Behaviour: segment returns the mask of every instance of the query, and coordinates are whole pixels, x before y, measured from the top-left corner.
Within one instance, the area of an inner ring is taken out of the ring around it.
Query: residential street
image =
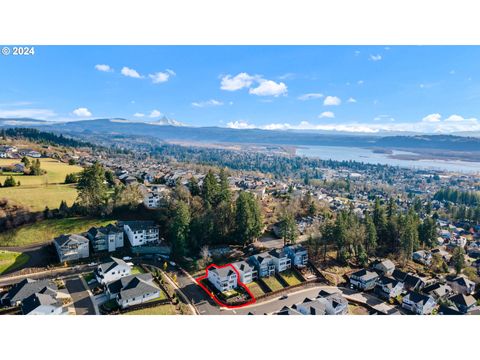
[[[65,280],[65,284],[74,302],[75,311],[76,315],[95,315],[95,310],[94,305],[91,300],[89,294],[82,281],[79,276],[76,276]]]

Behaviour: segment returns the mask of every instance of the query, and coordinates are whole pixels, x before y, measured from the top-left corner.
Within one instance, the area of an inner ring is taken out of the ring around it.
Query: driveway
[[[73,300],[75,309],[76,315],[95,315],[95,310],[94,305],[91,300],[90,296],[81,279],[77,276],[70,278],[65,280],[65,284]]]

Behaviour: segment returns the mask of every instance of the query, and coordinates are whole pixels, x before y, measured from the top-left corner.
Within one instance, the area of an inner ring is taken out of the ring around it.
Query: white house
[[[326,314],[329,315],[343,315],[348,313],[348,301],[344,298],[340,292],[321,290],[318,295],[316,299],[325,306]]]
[[[246,261],[239,261],[232,264],[238,272],[240,276],[240,281],[245,284],[251,283],[257,276],[257,272],[253,265],[250,264]]]
[[[100,264],[94,272],[97,280],[100,284],[106,284],[119,279],[123,277],[131,275],[131,268],[126,262],[121,259],[111,257],[110,261]]]
[[[110,299],[115,299],[121,308],[126,308],[130,306],[139,304],[158,298],[160,295],[160,289],[154,283],[152,275],[148,273],[142,274],[132,275],[124,277],[112,282],[107,285],[107,293]]]
[[[384,275],[391,275],[395,269],[395,265],[391,260],[387,259],[384,260],[379,262],[374,265],[374,269],[378,270],[379,271]]]
[[[419,315],[424,315],[431,314],[435,307],[436,303],[433,297],[415,292],[410,292],[403,298],[402,303],[402,307],[410,311]]]
[[[159,227],[152,221],[125,221],[121,223],[123,226],[128,239],[132,247],[145,245],[150,243],[154,243],[159,241]]]
[[[39,293],[35,293],[23,300],[21,308],[23,315],[60,315],[65,313],[61,299],[57,299],[54,295]]]
[[[238,278],[237,274],[231,266],[224,266],[226,267],[217,268],[213,267],[208,270],[208,279],[211,284],[215,286],[218,290],[222,292],[234,289],[238,286]]]
[[[54,239],[54,243],[60,262],[76,260],[89,257],[89,240],[85,237],[81,235],[75,234],[69,235],[62,235]]]
[[[404,289],[404,284],[396,279],[385,276],[381,276],[376,282],[375,292],[381,297],[385,299],[395,298],[401,294]]]
[[[144,197],[143,204],[144,202],[145,207],[149,208],[150,209],[155,209],[159,207],[160,203],[160,197],[158,193],[151,192],[147,192]]]

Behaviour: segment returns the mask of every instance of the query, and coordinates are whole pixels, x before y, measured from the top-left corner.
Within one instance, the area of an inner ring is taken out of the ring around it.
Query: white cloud
[[[438,113],[434,113],[426,116],[422,119],[422,122],[430,123],[434,123],[442,121],[441,120],[441,115]]]
[[[132,115],[135,117],[143,117],[146,115],[143,113],[138,113],[138,112]]]
[[[396,120],[390,115],[378,115],[372,120],[377,121],[383,121],[383,122],[387,121],[392,122]]]
[[[346,101],[349,103],[357,103],[357,100],[355,98],[351,97]]]
[[[223,102],[213,99],[211,99],[206,101],[192,102],[191,106],[199,108],[209,107],[222,106],[223,104]]]
[[[151,74],[148,75],[154,84],[160,83],[167,82],[171,76],[175,76],[177,74],[172,70],[167,69],[166,71],[162,72],[158,72]]]
[[[341,100],[339,97],[333,96],[327,96],[324,100],[323,104],[326,106],[337,106],[341,104]]]
[[[322,112],[319,116],[319,118],[334,118],[335,116],[335,114],[333,112],[329,111],[324,111],[326,112]]]
[[[95,69],[99,71],[106,72],[113,72],[114,70],[109,65],[105,64],[97,64],[96,66],[95,64]]]
[[[138,78],[143,78],[143,76],[139,74],[136,70],[129,68],[125,66],[121,70],[121,74],[127,77]]]
[[[363,85],[364,84],[364,80],[358,80],[357,83],[359,85]]]
[[[247,88],[251,86],[257,77],[249,75],[248,73],[243,72],[234,76],[228,75],[224,76],[221,80],[221,89],[228,91],[234,91],[239,90],[243,88]]]
[[[73,114],[78,117],[88,117],[92,116],[91,110],[90,112],[89,109],[84,107],[81,107],[74,110],[73,109]]]
[[[156,110],[152,110],[149,115],[150,118],[154,118],[159,117],[163,115],[160,111],[155,109]]]
[[[272,96],[276,97],[287,94],[287,87],[284,82],[277,83],[271,80],[261,80],[259,86],[249,90],[249,93],[259,96]]]
[[[382,56],[378,54],[376,55],[370,55],[370,60],[374,61],[374,62],[382,60]]]
[[[466,119],[459,115],[454,114],[445,119],[446,122],[455,122],[468,121],[472,119]]]
[[[4,109],[0,109],[0,118],[32,118],[42,120],[48,119],[56,116],[56,113],[52,110],[48,109],[34,108],[29,109],[8,109],[10,110]]]
[[[298,97],[299,100],[305,101],[315,99],[322,98],[324,95],[320,93],[306,93],[308,94],[304,94]]]
[[[228,128],[237,129],[251,129],[255,128],[255,125],[250,124],[246,121],[240,120],[239,121],[229,122],[228,121],[227,126]]]

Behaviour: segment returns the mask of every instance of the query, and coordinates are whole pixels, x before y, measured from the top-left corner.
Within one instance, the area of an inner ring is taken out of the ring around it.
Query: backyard
[[[255,298],[265,295],[265,294],[258,283],[255,281],[252,282],[246,285],[252,293]]]
[[[114,222],[110,220],[94,219],[79,217],[74,218],[56,219],[50,219],[31,224],[25,225],[15,229],[9,230],[0,234],[0,246],[26,246],[32,244],[50,242],[56,237],[62,234],[80,233],[86,231],[94,226],[104,226]]]
[[[290,285],[288,286],[294,286],[302,283],[302,281],[295,272],[291,270],[288,270],[281,273],[280,272],[280,276]]]
[[[7,272],[10,272],[20,267],[25,264],[29,260],[29,256],[18,252],[2,251],[0,249],[0,275],[1,275]]]
[[[265,283],[272,291],[273,292],[281,290],[285,289],[284,288],[280,282],[273,276],[268,277],[262,278],[262,279]]]
[[[171,304],[163,304],[165,305],[160,305],[155,307],[142,309],[131,311],[124,313],[124,315],[176,315],[176,313],[175,306]]]

